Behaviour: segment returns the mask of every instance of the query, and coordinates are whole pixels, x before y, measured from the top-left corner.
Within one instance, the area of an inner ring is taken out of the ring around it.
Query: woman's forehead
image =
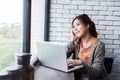
[[[77,19],[75,19],[73,24],[80,23],[81,23],[81,21]]]

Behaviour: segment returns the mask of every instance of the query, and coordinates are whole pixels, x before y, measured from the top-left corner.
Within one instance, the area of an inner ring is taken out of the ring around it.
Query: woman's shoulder
[[[99,46],[105,46],[104,42],[98,39],[97,38],[96,45]]]
[[[99,54],[97,55],[102,54],[103,53],[104,55],[105,51],[105,46],[104,42],[103,42],[98,39],[97,38],[96,45],[94,48],[97,52],[96,54]],[[101,52],[102,50],[102,53]]]

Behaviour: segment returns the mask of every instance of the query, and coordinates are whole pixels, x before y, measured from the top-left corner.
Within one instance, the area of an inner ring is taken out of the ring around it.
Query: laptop
[[[38,58],[43,66],[49,67],[55,69],[66,72],[70,72],[74,71],[83,67],[83,65],[81,65],[73,67],[68,67],[67,64],[67,54],[66,56],[67,46],[65,44],[61,44],[50,42],[40,42],[38,43],[37,44]]]

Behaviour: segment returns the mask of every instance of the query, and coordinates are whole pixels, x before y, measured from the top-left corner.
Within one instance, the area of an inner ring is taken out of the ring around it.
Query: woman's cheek
[[[77,37],[81,37],[82,35],[82,33],[80,32],[76,34]]]
[[[87,32],[86,28],[85,30],[84,28],[82,31],[82,36],[84,36]]]
[[[79,35],[79,37],[82,37],[84,35],[84,31],[85,30],[81,29]]]

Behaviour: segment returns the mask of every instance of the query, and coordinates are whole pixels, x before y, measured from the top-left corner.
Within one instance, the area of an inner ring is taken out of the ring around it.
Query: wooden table
[[[67,73],[53,69],[47,67],[41,66],[39,66],[35,71],[35,77],[34,75],[35,79],[33,80],[74,80],[74,73]]]

